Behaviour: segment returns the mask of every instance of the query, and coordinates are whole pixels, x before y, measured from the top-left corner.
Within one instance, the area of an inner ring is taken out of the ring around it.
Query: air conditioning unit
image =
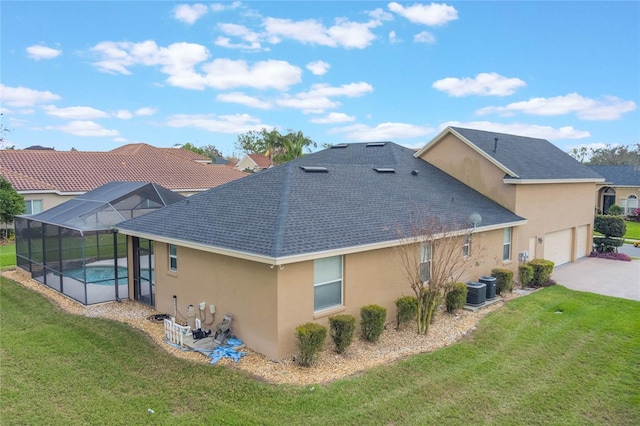
[[[467,298],[466,302],[468,305],[477,306],[484,304],[486,300],[486,284],[478,282],[467,282]]]
[[[495,277],[489,276],[483,276],[479,278],[479,282],[485,284],[486,286],[486,300],[491,300],[495,298],[496,296],[496,284],[497,282]]]

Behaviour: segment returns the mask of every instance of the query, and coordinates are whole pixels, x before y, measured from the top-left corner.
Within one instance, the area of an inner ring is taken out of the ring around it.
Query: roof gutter
[[[248,252],[229,249],[183,240],[168,238],[151,234],[119,228],[116,226],[117,231],[124,234],[147,239],[168,244],[173,244],[198,250],[265,264],[277,266],[306,261],[332,256],[352,254],[361,252],[395,247],[407,244],[409,238],[405,238],[375,243],[315,252],[278,257],[266,256]],[[478,226],[472,232],[476,233],[485,232],[524,225],[528,223],[527,219],[487,226]],[[455,231],[456,234],[462,235],[472,230],[472,228]],[[434,236],[435,239],[442,238],[444,234]]]
[[[605,178],[588,178],[552,179],[523,179],[503,178],[503,183],[508,184],[546,184],[579,183],[600,183],[605,182]]]

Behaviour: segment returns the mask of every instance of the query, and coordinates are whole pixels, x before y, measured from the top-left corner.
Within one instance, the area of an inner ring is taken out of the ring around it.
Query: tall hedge
[[[369,305],[361,307],[361,328],[364,339],[370,342],[376,342],[384,330],[384,323],[386,319],[386,308],[376,305]]]
[[[496,294],[500,295],[506,292],[512,292],[513,288],[513,272],[507,269],[496,268],[491,271],[491,276],[496,277]]]
[[[533,259],[526,264],[533,268],[533,278],[532,282],[535,287],[545,286],[550,279],[554,266],[555,265],[553,261],[542,259]]]

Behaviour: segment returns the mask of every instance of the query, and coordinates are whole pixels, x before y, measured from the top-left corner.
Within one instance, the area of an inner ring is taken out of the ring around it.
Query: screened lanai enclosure
[[[113,227],[119,223],[181,200],[183,196],[153,183],[143,182],[111,182],[36,215],[25,215],[14,218],[15,227],[17,266],[30,273],[34,279],[86,305],[116,300],[129,297],[129,271],[127,265],[127,240],[125,235],[118,234]],[[136,298],[150,305],[154,305],[153,242],[136,238],[134,250],[136,257],[133,262],[135,271],[134,289]]]

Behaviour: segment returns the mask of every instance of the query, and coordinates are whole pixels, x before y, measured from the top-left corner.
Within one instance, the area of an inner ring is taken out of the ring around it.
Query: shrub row
[[[316,323],[309,322],[296,327],[295,331],[298,351],[297,363],[302,366],[309,366],[313,364],[324,348],[327,334],[327,327]],[[356,319],[352,315],[342,314],[329,317],[330,335],[336,347],[336,352],[343,353],[352,343],[355,330]],[[376,305],[369,305],[361,308],[361,324],[362,336],[366,341],[377,342],[384,329],[387,312],[386,308]]]
[[[520,282],[523,287],[544,287],[556,284],[555,282],[550,278],[555,265],[553,261],[542,259],[533,259],[526,264],[519,266],[519,278]]]

